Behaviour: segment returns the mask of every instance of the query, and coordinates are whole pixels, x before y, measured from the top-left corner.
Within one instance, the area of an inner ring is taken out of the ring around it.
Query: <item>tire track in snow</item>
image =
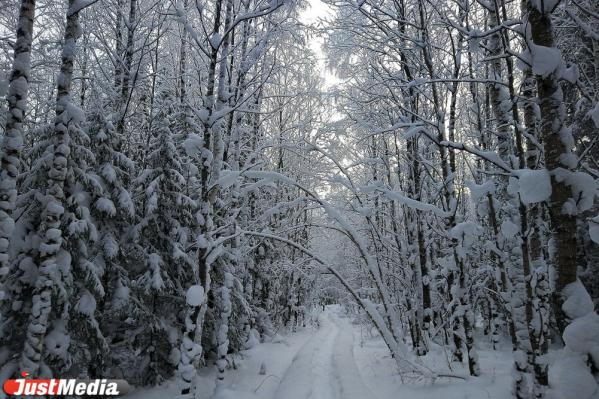
[[[315,333],[298,351],[294,357],[291,364],[285,373],[275,394],[272,399],[336,399],[336,390],[331,390],[319,393],[332,396],[319,396],[318,390],[322,391],[325,384],[322,379],[327,379],[330,375],[330,371],[332,368],[332,348],[337,332],[335,324],[330,321],[328,314],[324,313],[319,316],[321,327]],[[324,371],[327,373],[318,375],[317,371]],[[328,346],[329,353],[327,360],[326,351]],[[320,381],[316,383],[319,377]]]
[[[338,326],[340,332],[335,343],[333,355],[333,365],[338,375],[338,381],[340,389],[339,399],[377,399],[376,395],[367,387],[362,378],[355,360],[353,352],[353,328],[347,319],[342,320],[336,315],[334,315],[334,321]]]
[[[273,399],[376,399],[375,395],[365,385],[360,374],[353,355],[353,328],[346,320],[341,320],[336,313],[336,309],[329,308],[320,315],[321,328],[299,350],[284,375]]]
[[[340,390],[338,384],[337,376],[334,369],[333,358],[334,347],[339,331],[338,325],[331,320],[331,316],[327,314],[327,317],[320,321],[327,326],[328,332],[321,345],[315,349],[312,364],[312,373],[314,377],[311,394],[308,399],[334,399],[339,397],[338,393]]]

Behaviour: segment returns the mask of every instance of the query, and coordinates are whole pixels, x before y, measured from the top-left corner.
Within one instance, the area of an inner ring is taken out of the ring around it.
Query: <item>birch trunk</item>
[[[22,0],[19,13],[16,42],[14,48],[14,57],[7,98],[8,105],[6,126],[4,136],[1,143],[0,176],[0,282],[9,270],[9,244],[14,228],[13,212],[17,196],[16,180],[21,164],[21,152],[24,138],[23,123],[25,118],[30,75],[31,53],[33,26],[35,11],[35,0]],[[0,283],[0,300],[3,300],[4,294],[3,288]]]
[[[73,74],[73,66],[76,48],[76,42],[80,34],[78,19],[79,11],[72,12],[71,8],[75,5],[76,0],[69,0],[63,46],[61,67],[57,82],[56,115],[53,134],[53,155],[51,164],[48,171],[49,186],[44,199],[44,205],[39,227],[39,235],[41,239],[39,258],[39,275],[34,289],[32,301],[32,309],[27,328],[20,368],[27,371],[32,375],[37,375],[42,360],[44,345],[44,341],[49,324],[49,317],[52,310],[52,296],[55,283],[55,275],[59,266],[57,256],[61,248],[63,240],[63,233],[61,227],[61,219],[64,212],[65,195],[64,190],[70,152],[69,124],[70,120],[69,112],[71,97],[71,86]]]

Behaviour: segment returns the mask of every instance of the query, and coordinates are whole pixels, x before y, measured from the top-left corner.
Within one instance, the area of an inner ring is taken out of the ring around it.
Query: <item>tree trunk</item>
[[[576,212],[572,209],[572,191],[566,180],[562,178],[564,170],[571,171],[572,165],[567,162],[571,149],[567,144],[564,136],[569,135],[564,124],[565,113],[562,90],[559,84],[558,70],[545,76],[537,75],[537,88],[541,114],[541,120],[539,130],[543,144],[545,159],[545,165],[551,175],[552,192],[548,204],[551,226],[555,271],[556,276],[555,281],[554,310],[559,330],[562,334],[568,322],[561,306],[564,300],[562,293],[567,285],[576,281],[577,276],[576,263],[576,231]],[[547,10],[543,13],[528,1],[527,5],[528,19],[531,29],[531,38],[535,45],[555,48],[554,31],[551,16],[551,10]]]
[[[35,10],[35,0],[22,0],[19,13],[16,42],[14,48],[14,58],[7,98],[8,103],[6,127],[3,139],[1,143],[0,188],[0,283],[9,271],[9,243],[14,227],[13,212],[17,196],[16,180],[21,164],[21,153],[24,135],[23,124],[25,118],[30,74],[32,35]],[[2,284],[0,284],[0,301],[4,297]]]
[[[130,89],[131,69],[132,65],[134,48],[134,40],[137,8],[137,0],[130,0],[130,4],[129,17],[126,23],[127,31],[127,41],[125,49],[125,58],[122,67],[122,73],[123,77],[121,86],[120,101],[120,113],[117,125],[117,133],[121,136],[124,132],[125,120],[129,103]]]
[[[46,192],[45,202],[38,231],[42,241],[40,245],[39,261],[39,273],[34,290],[32,299],[33,305],[26,333],[24,348],[20,368],[27,371],[32,375],[37,375],[43,355],[44,341],[52,308],[52,294],[55,283],[55,276],[59,261],[57,257],[63,241],[61,225],[61,219],[64,212],[64,206],[65,196],[64,189],[70,153],[70,139],[68,125],[71,119],[70,113],[70,99],[74,60],[76,48],[76,41],[80,34],[80,30],[78,21],[79,13],[70,11],[77,0],[69,0],[62,53],[62,61],[59,75],[57,82],[56,116],[53,134],[53,159],[48,171],[49,186]]]

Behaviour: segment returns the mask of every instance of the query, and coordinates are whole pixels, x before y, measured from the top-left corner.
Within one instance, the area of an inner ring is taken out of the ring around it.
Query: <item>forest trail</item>
[[[24,388],[28,396],[52,396],[52,387],[31,381],[51,378],[92,378],[94,382],[67,384],[83,397],[101,392],[97,380],[125,380],[132,388],[125,399],[505,399],[510,398],[599,399],[599,344],[599,0],[399,0],[9,0],[0,6],[0,385],[23,372],[33,378],[7,384]],[[0,389],[0,399],[15,395]]]
[[[335,399],[339,398],[348,399],[377,398],[366,386],[359,372],[353,353],[353,330],[349,320],[339,315],[340,308],[336,306],[329,306],[319,317],[320,328],[315,333],[301,348],[297,353],[282,379],[274,397],[290,399]]]

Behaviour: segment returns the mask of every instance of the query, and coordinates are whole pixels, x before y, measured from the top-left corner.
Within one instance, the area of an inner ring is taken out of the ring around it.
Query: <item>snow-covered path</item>
[[[236,367],[227,370],[225,378],[227,388],[214,397],[215,367],[202,368],[196,380],[196,399],[395,399],[399,398],[422,399],[442,398],[447,399],[470,399],[477,398],[502,399],[510,397],[510,381],[513,362],[509,345],[499,351],[479,350],[481,364],[486,372],[479,377],[465,380],[439,380],[434,385],[405,381],[397,374],[395,363],[380,336],[366,332],[358,334],[358,329],[344,313],[340,305],[331,305],[318,315],[319,327],[309,326],[289,335],[277,335],[272,341],[260,344],[243,352],[243,356],[236,359]],[[158,399],[178,397],[181,388],[178,379],[174,378],[159,387],[138,389],[127,396],[126,399]],[[430,352],[423,360],[430,368],[443,371],[447,368],[443,347]],[[451,372],[464,374],[466,366],[453,363]]]
[[[319,316],[320,327],[298,352],[283,377],[274,397],[289,399],[352,399],[375,398],[374,394],[369,390],[363,382],[353,355],[353,330],[348,320],[338,315],[339,307],[330,307]]]

